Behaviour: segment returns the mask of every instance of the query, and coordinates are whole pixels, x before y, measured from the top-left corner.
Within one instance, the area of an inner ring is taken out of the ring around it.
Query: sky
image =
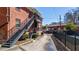
[[[76,8],[74,7],[36,7],[37,10],[42,14],[43,18],[43,25],[49,24],[53,22],[59,22],[59,15],[61,15],[61,21],[64,21],[64,16],[66,12],[70,12],[74,9]]]

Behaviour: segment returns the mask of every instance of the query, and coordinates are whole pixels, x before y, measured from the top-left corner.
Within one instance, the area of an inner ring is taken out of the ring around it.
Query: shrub
[[[29,32],[25,32],[23,35],[23,39],[25,39],[29,38]]]
[[[71,22],[68,22],[66,26],[65,25],[66,30],[70,30],[74,31],[78,30],[77,29],[76,23],[75,25],[74,23],[70,21]]]
[[[38,31],[37,34],[38,36],[42,35],[42,31]]]
[[[74,35],[76,30],[77,30],[77,28],[76,24],[75,24],[71,21],[69,21],[65,27],[66,29],[66,33],[69,35]]]
[[[34,39],[38,37],[37,33],[36,33],[32,35],[33,40]]]
[[[43,33],[42,31],[41,35],[45,34]]]
[[[46,25],[41,27],[44,29],[47,29],[47,26]]]

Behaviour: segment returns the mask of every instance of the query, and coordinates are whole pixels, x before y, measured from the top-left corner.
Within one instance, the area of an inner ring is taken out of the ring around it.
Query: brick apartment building
[[[54,30],[61,30],[59,29],[64,30],[64,28],[66,24],[62,23],[61,22],[61,27],[59,23],[55,23],[57,24],[53,24],[46,26],[49,28],[47,29]]]
[[[36,30],[36,31],[40,29],[42,25],[42,17],[41,17],[39,12],[34,8],[28,7],[29,8],[25,7],[0,7],[0,43],[4,44],[1,46],[5,47],[9,47],[16,43],[17,40],[22,36],[25,31],[31,31],[29,30],[33,31]]]

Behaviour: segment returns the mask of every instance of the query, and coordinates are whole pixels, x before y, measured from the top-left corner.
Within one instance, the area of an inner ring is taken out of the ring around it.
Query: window
[[[16,10],[19,11],[20,11],[20,7],[16,7]]]
[[[19,28],[20,26],[20,19],[17,19],[16,17],[16,28]]]

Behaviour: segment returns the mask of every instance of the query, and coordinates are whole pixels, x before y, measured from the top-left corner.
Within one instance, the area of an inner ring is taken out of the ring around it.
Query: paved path
[[[51,38],[51,35],[44,34],[44,36],[40,38],[40,39],[35,41],[35,42],[25,45],[24,45],[20,47],[28,51],[56,51],[56,47],[55,47],[54,43]]]
[[[51,40],[51,35],[47,34],[44,34],[41,38],[34,41],[33,43],[27,44],[20,46],[9,49],[7,50],[10,51],[56,51],[57,50],[52,39]]]

